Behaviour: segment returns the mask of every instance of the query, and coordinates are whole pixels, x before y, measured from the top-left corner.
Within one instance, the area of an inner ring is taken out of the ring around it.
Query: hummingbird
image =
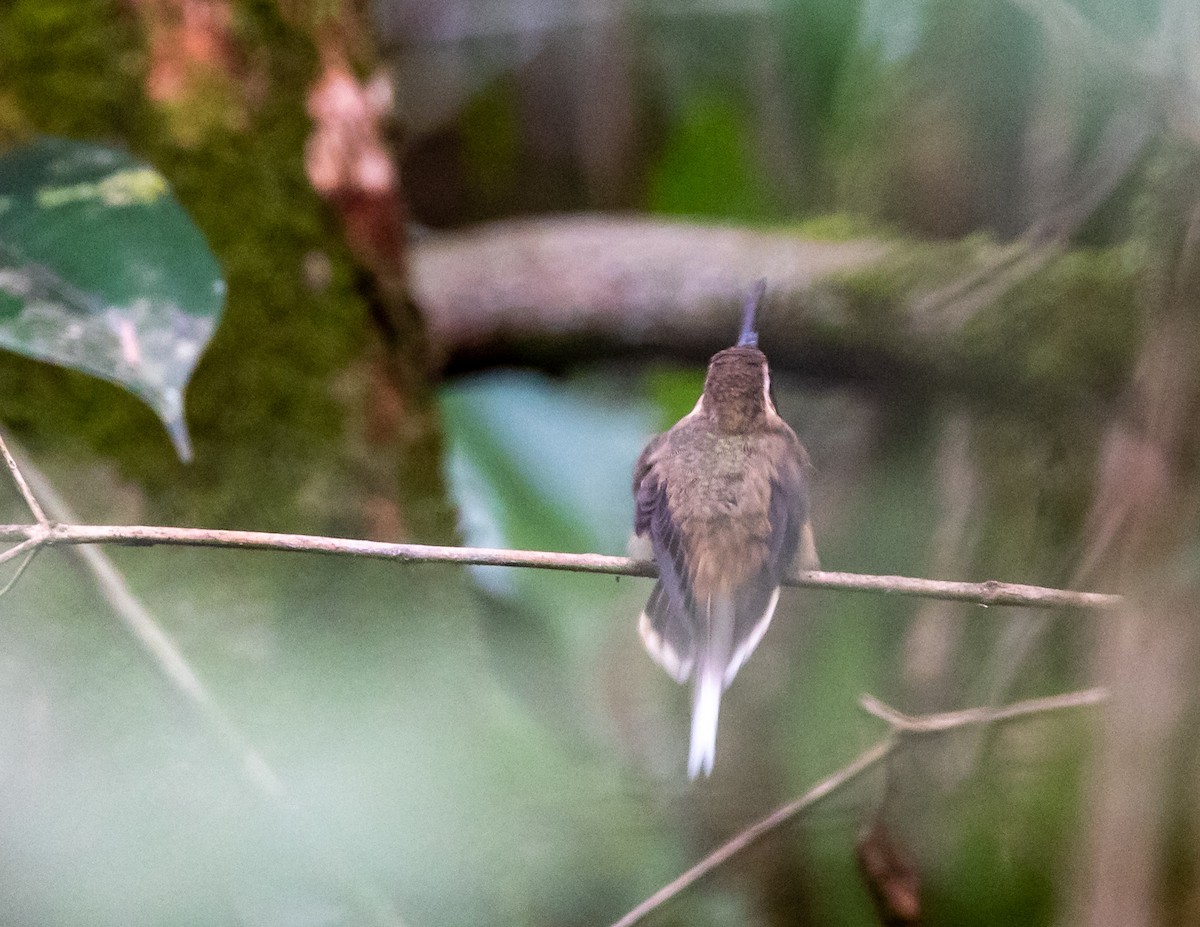
[[[745,302],[742,328],[736,345],[718,352],[709,361],[703,392],[692,411],[667,431],[652,438],[638,459],[634,472],[635,536],[648,541],[660,573],[639,621],[639,633],[651,657],[679,683],[693,681],[692,712],[688,772],[691,779],[712,773],[721,696],[766,632],[776,607],[783,579],[795,570],[819,568],[809,513],[810,462],[804,446],[776,410],[771,394],[768,361],[757,345],[756,316],[766,288],[761,280]]]

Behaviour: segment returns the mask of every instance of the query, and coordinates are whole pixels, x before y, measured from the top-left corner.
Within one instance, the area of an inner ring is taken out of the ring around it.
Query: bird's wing
[[[639,536],[645,535],[649,530],[652,513],[652,505],[655,500],[653,494],[643,490],[643,485],[651,475],[654,463],[655,455],[666,439],[664,432],[653,437],[642,451],[635,465],[632,490],[635,498],[635,511],[634,526],[635,534]]]
[[[659,570],[659,579],[639,620],[639,630],[650,655],[677,681],[684,681],[691,675],[695,654],[695,629],[689,616],[692,605],[685,578],[688,574],[683,537],[668,508],[666,483],[653,461],[652,449],[658,447],[660,440],[647,448],[637,467],[635,532],[649,536]]]
[[[724,672],[723,682],[725,687],[729,686],[746,660],[758,645],[768,629],[778,601],[780,588],[764,570],[756,579],[744,585],[737,591],[734,607],[734,627],[731,653]]]
[[[771,520],[773,528],[771,543],[770,561],[775,567],[777,577],[781,579],[793,571],[820,569],[812,531],[810,516],[809,489],[812,467],[806,452],[793,432],[789,429],[776,438],[787,443],[787,452],[779,456],[784,462],[777,469],[771,488]]]
[[[677,682],[682,683],[689,678],[693,670],[695,649],[692,624],[677,606],[672,604],[661,581],[655,584],[648,601],[639,618],[638,629],[646,649],[655,661]]]
[[[778,601],[781,582],[799,561],[804,568],[815,568],[815,552],[808,512],[808,487],[807,458],[795,435],[786,433],[777,437],[788,444],[771,481],[768,507],[770,531],[767,541],[767,556],[761,571],[740,586],[735,595],[733,650],[725,675],[725,686],[730,684],[741,666],[758,645],[769,626]]]

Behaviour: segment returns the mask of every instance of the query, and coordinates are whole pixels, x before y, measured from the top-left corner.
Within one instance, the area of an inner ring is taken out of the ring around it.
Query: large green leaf
[[[205,240],[172,195],[165,179],[153,168],[122,151],[61,139],[45,138],[0,156],[0,347],[92,374],[124,386],[151,406],[164,423],[182,460],[190,459],[190,445],[183,414],[183,393],[189,378],[221,315],[225,288],[220,269]]]

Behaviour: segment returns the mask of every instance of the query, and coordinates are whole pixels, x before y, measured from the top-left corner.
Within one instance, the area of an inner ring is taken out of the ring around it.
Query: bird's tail
[[[705,667],[699,674],[695,683],[688,768],[689,777],[694,780],[702,773],[711,774],[715,757],[716,736],[723,681],[720,674],[709,672]]]
[[[714,596],[707,603],[705,621],[707,633],[701,640],[701,651],[695,673],[691,735],[688,768],[689,777],[695,780],[702,772],[708,776],[713,769],[721,695],[726,687],[725,678],[731,655],[734,624],[733,600],[727,596]]]

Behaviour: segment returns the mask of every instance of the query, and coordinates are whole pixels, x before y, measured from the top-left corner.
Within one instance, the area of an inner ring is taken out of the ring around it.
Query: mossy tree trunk
[[[228,282],[229,300],[223,322],[187,393],[188,420],[196,438],[196,464],[182,467],[140,406],[105,383],[13,358],[0,369],[0,417],[40,452],[86,444],[118,463],[119,479],[136,487],[122,511],[88,512],[104,517],[445,541],[453,536],[453,515],[440,474],[440,433],[425,354],[423,325],[406,292],[402,252],[385,274],[365,262],[336,212],[315,193],[305,172],[304,153],[311,130],[305,95],[321,73],[321,46],[331,36],[365,35],[360,11],[347,4],[336,23],[326,14],[283,16],[275,3],[201,4],[208,12],[203,22],[182,19],[174,3],[161,0],[21,0],[0,10],[0,138],[15,142],[34,133],[55,134],[126,146],[162,170],[218,255]],[[371,65],[368,43],[346,39],[361,70]]]

